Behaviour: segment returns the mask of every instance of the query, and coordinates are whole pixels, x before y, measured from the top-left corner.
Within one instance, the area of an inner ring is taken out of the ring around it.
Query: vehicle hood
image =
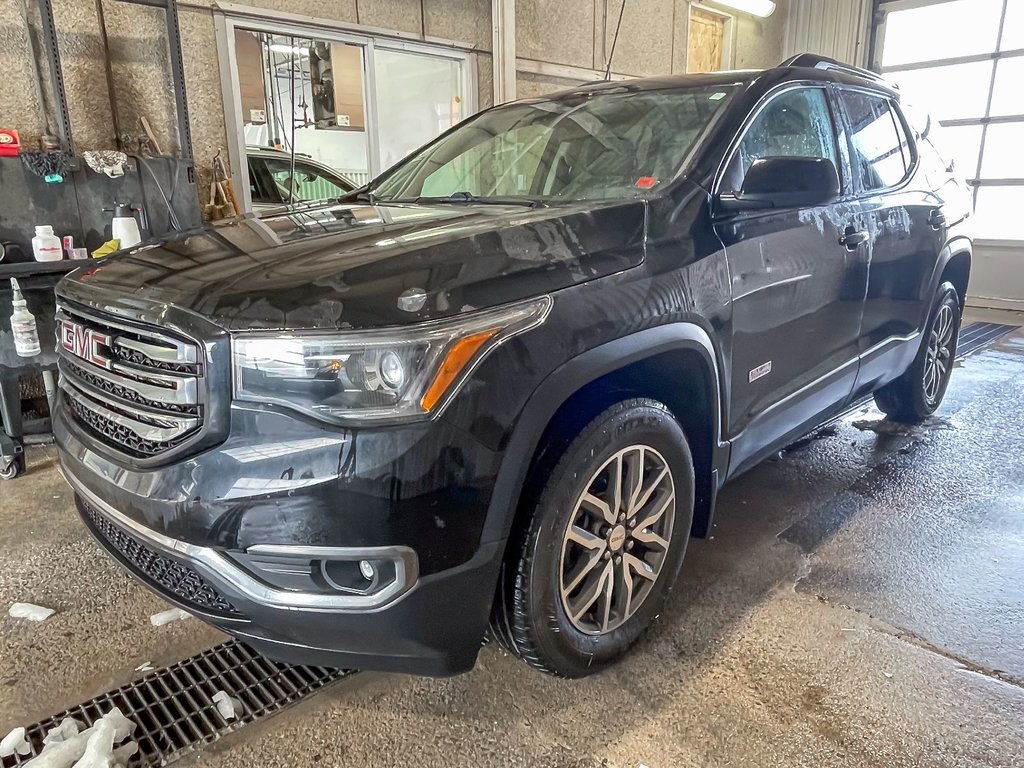
[[[631,201],[541,208],[468,204],[432,205],[338,205],[232,220],[144,245],[70,274],[60,292],[67,297],[126,304],[169,304],[198,315],[227,330],[355,329],[407,324],[493,306],[548,293],[636,266],[643,261],[646,202]]]

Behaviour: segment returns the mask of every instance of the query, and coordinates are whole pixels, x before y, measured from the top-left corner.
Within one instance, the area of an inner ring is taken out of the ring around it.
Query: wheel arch
[[[547,377],[530,398],[516,422],[496,480],[484,533],[485,541],[505,539],[527,513],[537,484],[531,482],[549,462],[552,468],[562,450],[583,427],[609,406],[632,397],[650,397],[665,404],[684,428],[694,457],[696,488],[693,535],[705,537],[710,529],[717,490],[728,462],[728,447],[721,442],[721,379],[715,349],[708,332],[694,322],[678,322],[644,330],[596,347],[570,360]]]
[[[962,309],[966,303],[966,298],[972,264],[973,248],[971,240],[966,237],[958,237],[947,243],[940,253],[931,277],[927,299],[929,303],[927,310],[930,311],[930,302],[941,283],[946,280],[952,282],[957,289]]]
[[[956,287],[962,310],[966,306],[967,294],[972,262],[972,253],[970,247],[962,247],[950,253],[943,266],[937,284],[948,280]]]

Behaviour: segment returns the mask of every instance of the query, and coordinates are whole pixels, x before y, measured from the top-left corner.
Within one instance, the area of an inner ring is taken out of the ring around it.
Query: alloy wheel
[[[930,333],[925,363],[923,384],[925,400],[930,407],[936,407],[951,369],[955,351],[953,347],[955,332],[955,317],[953,309],[948,303],[943,303],[940,307],[935,319]]]
[[[660,574],[668,553],[675,516],[675,485],[668,463],[658,451],[647,445],[633,445],[616,452],[593,475],[576,501],[564,534],[559,565],[559,589],[563,608],[574,627],[587,634],[599,635],[614,631],[633,616],[650,593]]]

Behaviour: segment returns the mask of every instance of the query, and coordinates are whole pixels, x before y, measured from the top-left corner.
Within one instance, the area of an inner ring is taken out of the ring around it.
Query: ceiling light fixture
[[[309,57],[309,52],[308,48],[275,43],[269,46],[270,51],[277,53]]]
[[[771,0],[713,0],[716,4],[729,7],[739,11],[751,14],[760,17],[765,18],[773,14],[776,9],[776,3]]]

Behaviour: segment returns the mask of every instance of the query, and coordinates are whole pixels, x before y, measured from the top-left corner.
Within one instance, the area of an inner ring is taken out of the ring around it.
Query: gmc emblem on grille
[[[97,366],[107,369],[112,368],[112,362],[100,349],[104,346],[109,347],[112,343],[112,337],[97,332],[73,322],[62,320],[60,326],[60,337],[63,348],[73,355]]]

